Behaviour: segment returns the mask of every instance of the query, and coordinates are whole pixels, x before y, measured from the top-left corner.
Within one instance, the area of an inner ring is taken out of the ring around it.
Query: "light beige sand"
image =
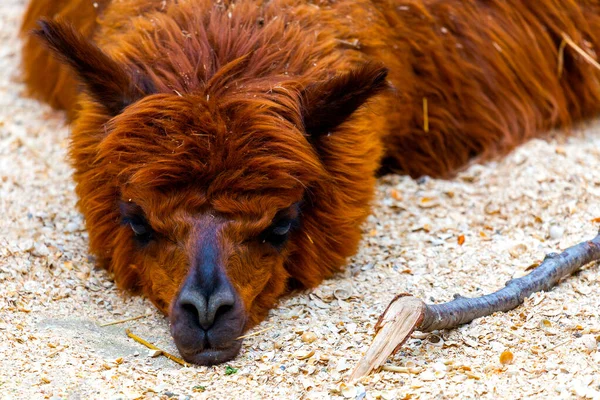
[[[359,254],[349,262],[348,272],[327,282],[315,291],[285,299],[257,329],[273,328],[245,341],[241,355],[228,365],[240,370],[227,376],[225,366],[184,368],[164,358],[150,358],[147,349],[125,337],[125,328],[175,353],[166,321],[146,300],[117,291],[107,274],[95,268],[88,256],[81,215],[75,209],[76,202],[69,164],[65,163],[68,133],[63,114],[22,96],[23,85],[17,81],[19,45],[16,35],[25,0],[1,0],[0,11],[0,399],[61,398],[85,399],[136,398],[358,398],[600,398],[600,353],[597,342],[600,334],[600,268],[593,266],[568,279],[550,293],[533,295],[524,306],[506,314],[490,316],[456,330],[412,338],[388,364],[410,372],[378,372],[356,386],[339,385],[369,344],[377,318],[395,293],[408,292],[433,302],[450,300],[453,294],[478,295],[495,290],[547,254],[594,236],[599,224],[590,221],[600,216],[600,123],[591,124],[570,138],[557,133],[550,141],[532,141],[501,162],[473,167],[452,181],[430,180],[415,181],[394,175],[381,180],[373,215],[364,227],[365,239]],[[100,323],[146,314],[144,319],[102,328]],[[501,365],[498,356],[507,349],[515,355],[513,365]],[[302,341],[304,331],[316,334],[315,342]],[[461,234],[467,239],[461,247],[456,240]]]

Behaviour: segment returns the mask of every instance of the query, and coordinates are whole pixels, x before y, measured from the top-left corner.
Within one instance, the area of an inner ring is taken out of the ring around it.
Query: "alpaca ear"
[[[388,87],[386,80],[388,70],[380,63],[368,62],[347,72],[337,75],[326,81],[314,83],[306,87],[301,93],[302,105],[302,115],[306,132],[314,139],[326,134],[349,118],[352,114],[370,98]]]
[[[154,92],[154,87],[149,78],[131,73],[124,67],[111,58],[89,40],[74,29],[70,24],[56,20],[39,20],[40,29],[32,33],[40,38],[57,57],[73,69],[87,92],[97,101],[104,106],[112,116],[118,115],[124,108],[145,96]]]

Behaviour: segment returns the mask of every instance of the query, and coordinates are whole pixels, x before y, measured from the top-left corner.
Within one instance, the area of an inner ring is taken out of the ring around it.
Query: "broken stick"
[[[600,233],[594,239],[572,246],[560,254],[553,253],[546,255],[544,261],[528,275],[508,281],[505,287],[491,294],[469,299],[455,294],[455,300],[442,304],[430,305],[415,297],[403,293],[395,297],[381,316],[375,327],[376,335],[371,345],[350,376],[350,380],[356,380],[366,375],[383,364],[387,358],[401,347],[415,330],[429,332],[436,330],[453,328],[499,311],[507,311],[515,308],[533,293],[540,291],[548,291],[563,278],[572,274],[591,262],[600,260]]]

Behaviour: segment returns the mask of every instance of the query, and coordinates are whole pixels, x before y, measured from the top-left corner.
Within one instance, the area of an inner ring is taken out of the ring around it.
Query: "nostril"
[[[215,314],[215,319],[219,317],[220,315],[224,315],[230,312],[234,308],[233,305],[223,305],[219,307]]]
[[[211,322],[211,324],[220,316],[226,314],[233,309],[235,302],[235,297],[231,289],[227,287],[222,287],[210,297],[208,304],[208,318]]]
[[[192,290],[186,290],[181,293],[179,300],[179,305],[184,314],[186,319],[194,326],[200,325],[202,327],[206,329],[205,326],[212,324],[207,321],[207,302],[204,296],[196,291]]]
[[[189,303],[183,303],[182,305],[181,303],[181,308],[186,316],[192,321],[199,321],[199,313],[197,307]]]

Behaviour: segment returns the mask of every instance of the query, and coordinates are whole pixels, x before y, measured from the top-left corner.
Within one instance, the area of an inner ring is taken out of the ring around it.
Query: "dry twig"
[[[544,354],[548,353],[555,350],[556,349],[572,341],[570,340],[572,339],[568,339],[566,340],[561,342],[545,350],[543,353]]]
[[[236,340],[244,339],[250,337],[255,336],[270,330],[274,328],[274,326],[271,326],[264,329],[254,332],[244,335],[238,337]]]
[[[160,351],[162,355],[171,360],[183,366],[188,367],[191,365],[180,358],[179,358],[163,350],[134,334],[128,329],[124,330],[128,336],[137,342],[147,347],[152,350]]]
[[[384,363],[386,359],[400,348],[415,330],[430,332],[436,330],[453,328],[499,311],[507,311],[515,308],[533,293],[540,291],[548,291],[563,278],[572,274],[591,262],[600,260],[600,233],[594,239],[572,246],[560,254],[552,253],[547,255],[542,263],[526,276],[508,281],[505,287],[491,294],[475,298],[468,298],[456,295],[454,300],[443,304],[430,305],[415,297],[405,294],[398,295],[383,313],[375,327],[376,335],[373,342],[350,376],[351,380],[359,379]]]
[[[140,319],[148,316],[146,315],[141,315],[137,316],[113,321],[98,325],[101,327],[104,327],[114,325],[123,323]]]
[[[66,345],[62,347],[55,350],[51,352],[45,357],[50,358],[51,358],[55,356],[56,355],[69,347],[70,346]]]

